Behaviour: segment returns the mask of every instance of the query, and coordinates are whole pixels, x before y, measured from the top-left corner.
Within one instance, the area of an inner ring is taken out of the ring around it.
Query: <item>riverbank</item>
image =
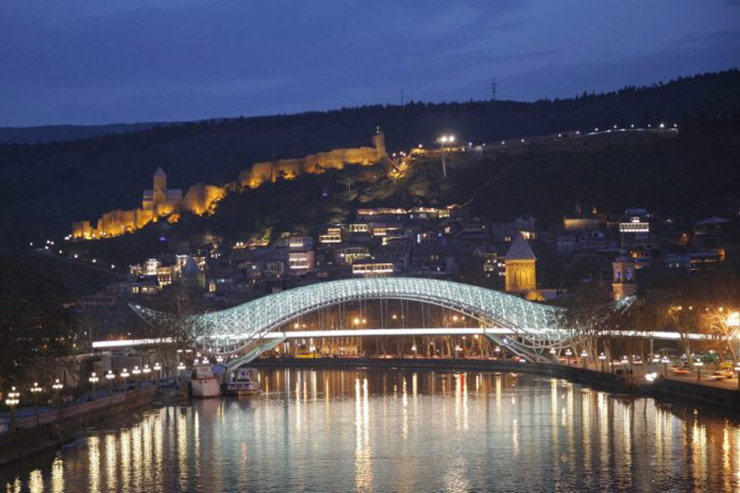
[[[323,368],[346,369],[368,368],[389,369],[398,368],[416,370],[456,370],[525,373],[565,379],[574,382],[615,393],[650,396],[660,400],[668,400],[686,402],[740,413],[740,394],[737,390],[659,377],[653,382],[646,381],[643,377],[611,374],[573,366],[538,363],[521,363],[508,360],[438,359],[428,359],[424,358],[366,359],[317,358],[313,359],[266,359],[253,361],[250,366],[265,368]]]
[[[70,440],[75,432],[85,427],[93,425],[122,413],[152,404],[157,394],[157,387],[149,387],[133,391],[102,397],[92,401],[67,407],[40,415],[38,419],[34,416],[17,420],[15,432],[7,432],[0,435],[0,466],[20,459],[48,448],[56,447]]]

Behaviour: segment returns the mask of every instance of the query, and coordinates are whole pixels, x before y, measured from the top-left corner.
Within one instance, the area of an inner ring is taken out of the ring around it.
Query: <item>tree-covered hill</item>
[[[541,228],[560,224],[564,213],[572,211],[575,204],[618,213],[629,207],[644,207],[659,215],[682,218],[687,222],[681,227],[712,214],[732,215],[740,208],[740,189],[736,185],[740,179],[740,126],[721,127],[687,132],[676,136],[646,135],[641,138],[605,138],[584,147],[564,144],[535,145],[514,151],[465,152],[448,156],[448,177],[443,179],[440,158],[433,156],[415,160],[407,176],[399,180],[388,178],[384,166],[353,167],[266,184],[256,189],[230,193],[219,205],[214,215],[203,218],[183,213],[176,224],[160,221],[132,234],[105,240],[80,243],[91,257],[102,258],[119,265],[135,263],[150,255],[176,250],[183,243],[198,247],[210,242],[224,242],[228,247],[236,242],[259,238],[274,238],[284,232],[319,235],[327,225],[354,220],[357,208],[390,206],[397,207],[465,205],[472,214],[491,220],[508,220],[517,215],[528,213],[538,218]]]
[[[370,106],[325,112],[221,120],[158,126],[130,134],[101,136],[91,139],[31,145],[0,145],[0,205],[3,211],[0,228],[10,233],[1,236],[0,248],[17,247],[31,240],[69,233],[71,221],[96,218],[109,209],[138,207],[142,189],[150,187],[152,172],[160,165],[168,172],[170,186],[184,188],[198,181],[224,183],[235,179],[239,171],[258,161],[280,157],[297,156],[338,147],[366,145],[377,124],[383,128],[390,151],[406,149],[421,142],[430,146],[441,132],[454,132],[460,139],[482,142],[607,125],[686,122],[705,122],[704,128],[737,122],[740,111],[740,70],[686,78],[645,88],[627,88],[613,93],[597,95],[584,94],[574,99],[528,103],[506,102],[477,102],[438,104],[410,103],[404,106]],[[549,163],[555,161],[579,183],[574,195],[602,192],[612,184],[618,186],[620,160],[592,154],[589,158],[603,163],[604,169],[588,171],[567,166],[569,150],[562,156],[532,155],[529,159]],[[507,196],[505,209],[537,208],[521,193],[497,192],[498,201]],[[622,151],[636,169],[650,165],[654,157],[644,153],[645,145]],[[534,188],[521,173],[509,177],[509,187]],[[726,161],[721,151],[708,148],[706,156]],[[670,180],[679,179],[672,175],[671,164],[661,161]],[[687,161],[682,179],[697,163]],[[507,190],[496,177],[500,190]]]

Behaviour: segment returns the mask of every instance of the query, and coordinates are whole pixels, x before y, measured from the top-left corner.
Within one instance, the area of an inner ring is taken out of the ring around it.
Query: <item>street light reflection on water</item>
[[[196,401],[189,405],[160,407],[128,417],[126,421],[90,429],[70,445],[0,469],[0,492],[125,491],[434,491],[509,490],[622,491],[671,490],[737,491],[740,487],[740,423],[705,410],[607,394],[561,380],[512,374],[350,370],[263,370],[260,376],[263,394],[251,398]]]

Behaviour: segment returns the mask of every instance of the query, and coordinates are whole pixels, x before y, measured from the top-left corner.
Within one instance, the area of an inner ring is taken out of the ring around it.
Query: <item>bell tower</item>
[[[618,300],[628,296],[634,295],[637,291],[636,272],[636,265],[623,251],[612,264],[613,268],[613,277],[612,286],[614,299]]]
[[[384,135],[379,126],[376,126],[376,132],[372,138],[373,144],[376,150],[377,156],[378,159],[382,159],[387,156]]]
[[[153,200],[154,204],[158,204],[166,202],[167,190],[167,178],[165,173],[160,166],[153,175]]]

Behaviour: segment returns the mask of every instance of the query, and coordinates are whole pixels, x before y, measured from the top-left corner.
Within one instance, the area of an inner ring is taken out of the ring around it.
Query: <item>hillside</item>
[[[260,160],[296,156],[337,147],[366,145],[376,124],[384,129],[390,152],[406,149],[421,142],[430,146],[439,133],[450,130],[462,139],[481,142],[622,123],[691,121],[711,128],[715,120],[735,122],[740,111],[740,73],[736,70],[687,78],[648,88],[630,88],[604,95],[583,95],[575,99],[529,103],[503,102],[481,102],[438,104],[410,103],[404,106],[372,106],[317,113],[223,120],[156,127],[125,135],[110,135],[84,140],[33,145],[0,145],[0,202],[3,212],[0,228],[14,233],[1,238],[0,248],[18,247],[32,240],[69,233],[71,221],[98,217],[102,212],[116,208],[132,208],[139,205],[141,190],[150,186],[152,170],[161,165],[168,172],[170,186],[184,188],[198,181],[222,183],[236,179],[237,172]],[[541,169],[530,175],[521,171],[553,161],[565,173],[574,173],[574,195],[601,196],[619,174],[620,159],[627,158],[636,170],[652,164],[654,157],[643,145],[617,152],[613,157],[597,155],[586,156],[608,168],[585,170],[569,163],[582,157],[563,155],[547,156],[534,153],[517,170],[518,174],[489,177],[498,188],[491,206],[504,210],[540,209],[533,205],[543,192],[528,201],[525,194],[506,191],[533,188],[530,179],[553,183]],[[718,156],[723,167],[731,153],[714,153],[698,144],[702,151]],[[687,161],[685,167],[701,169],[701,162]],[[678,177],[671,175],[670,180],[686,179],[685,171]],[[486,203],[480,191],[476,203]],[[463,187],[462,195],[471,191]],[[659,159],[663,166],[672,166]],[[631,203],[639,202],[637,195]]]
[[[333,170],[321,175],[305,175],[293,180],[267,184],[255,189],[230,194],[220,203],[216,213],[208,218],[182,214],[179,223],[170,224],[165,221],[150,224],[141,231],[111,239],[81,243],[80,248],[88,249],[89,256],[103,258],[120,265],[135,263],[150,255],[176,250],[182,241],[195,246],[221,241],[227,245],[256,238],[274,238],[283,232],[317,235],[329,224],[354,220],[356,208],[391,206],[395,207],[467,205],[471,213],[492,220],[508,220],[516,215],[527,213],[539,219],[539,225],[544,228],[560,224],[564,212],[572,211],[575,202],[604,211],[620,212],[628,207],[645,207],[661,215],[681,217],[690,222],[714,214],[731,214],[740,208],[740,190],[734,185],[740,178],[740,126],[671,137],[653,135],[635,139],[604,139],[587,146],[541,145],[510,152],[491,151],[454,154],[448,157],[448,178],[443,180],[439,158],[421,158],[415,162],[409,175],[401,180],[387,178],[384,165],[367,168],[349,167],[341,171]]]
[[[50,142],[58,142],[92,138],[105,135],[131,133],[162,125],[162,123],[122,123],[120,124],[96,125],[49,125],[30,127],[0,127],[0,143],[9,144],[32,144]]]

